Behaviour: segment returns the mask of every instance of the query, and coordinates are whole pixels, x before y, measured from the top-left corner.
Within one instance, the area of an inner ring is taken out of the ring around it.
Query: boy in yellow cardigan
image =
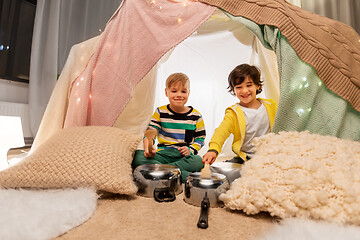
[[[229,85],[228,88],[230,93],[238,98],[241,101],[226,109],[224,118],[220,125],[215,131],[209,144],[209,150],[203,157],[203,163],[212,164],[216,159],[221,150],[226,139],[232,134],[234,135],[232,146],[232,150],[237,156],[227,162],[243,163],[251,158],[254,153],[254,147],[251,142],[253,138],[261,136],[270,132],[273,125],[277,109],[277,105],[275,101],[271,99],[256,98],[257,94],[261,93],[262,89],[262,82],[260,78],[260,71],[257,67],[246,64],[241,64],[233,69],[228,78]]]

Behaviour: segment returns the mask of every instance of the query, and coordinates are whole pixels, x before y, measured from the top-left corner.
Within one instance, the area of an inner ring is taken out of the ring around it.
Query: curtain
[[[56,81],[57,67],[58,44],[59,22],[60,1],[40,0],[37,3],[37,7],[35,19],[31,55],[30,63],[29,90],[29,107],[30,129],[34,137],[35,136],[47,104]]]
[[[287,2],[292,3],[292,4],[297,6],[300,7],[301,7],[301,1],[303,0],[286,0]]]
[[[358,0],[302,0],[302,8],[304,9],[320,15],[325,16],[332,19],[340,21],[351,26],[360,34],[360,1]]]
[[[71,48],[73,45],[81,42],[101,34],[110,18],[121,4],[122,0],[108,0],[104,1],[92,0],[65,0],[61,2],[60,10],[59,43],[59,49],[63,50],[59,52],[58,63],[58,72],[59,74],[62,70]]]
[[[37,132],[45,110],[50,97],[57,80],[57,78],[63,68],[71,48],[73,45],[99,35],[104,28],[108,20],[120,5],[123,0],[109,0],[105,1],[91,0],[37,0],[37,6],[34,27],[30,68],[29,99],[30,125],[33,136],[35,136]]]

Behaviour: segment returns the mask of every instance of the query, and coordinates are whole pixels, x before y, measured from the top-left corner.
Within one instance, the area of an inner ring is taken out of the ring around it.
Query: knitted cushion
[[[308,217],[330,221],[346,223],[360,224],[360,142],[351,141],[329,136],[323,136],[306,132],[280,132],[279,135],[269,134],[253,140],[257,151],[253,158],[244,164],[241,172],[242,177],[234,181],[229,191],[220,196],[226,208],[241,210],[248,214],[255,214],[262,211],[268,212],[272,215],[283,218],[294,217]]]
[[[18,164],[6,170],[0,172],[0,186],[6,188],[28,187],[31,188],[61,188],[84,187],[93,187],[98,190],[131,195],[137,193],[137,187],[133,181],[131,164],[134,152],[142,136],[136,136],[115,127],[88,126],[86,127],[78,127],[68,128],[61,130],[55,134],[47,141],[41,145],[31,154]]]

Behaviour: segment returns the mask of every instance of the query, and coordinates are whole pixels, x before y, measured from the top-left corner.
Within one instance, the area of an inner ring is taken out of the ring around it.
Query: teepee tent
[[[221,123],[226,108],[239,100],[236,97],[230,94],[227,89],[228,85],[227,77],[234,67],[242,63],[247,63],[254,64],[260,68],[264,82],[264,91],[258,96],[266,98],[274,98],[278,103],[279,97],[279,80],[277,66],[276,56],[274,52],[264,48],[255,35],[245,26],[230,20],[222,11],[216,10],[208,20],[203,24],[191,35],[181,43],[171,50],[160,59],[156,65],[155,102],[154,106],[159,106],[167,104],[168,100],[164,93],[165,80],[171,73],[178,72],[184,72],[190,77],[191,85],[191,93],[189,99],[188,104],[199,110],[203,115],[209,141],[215,129]],[[231,147],[232,135],[225,145],[222,155],[232,155]],[[201,154],[207,150],[207,145],[199,152]]]
[[[226,106],[237,100],[229,98],[219,104],[219,92],[226,92],[226,76],[236,65],[246,62],[257,65],[261,68],[265,87],[264,95],[279,100],[279,107],[273,131],[306,131],[356,140],[360,140],[360,97],[360,36],[347,25],[305,11],[283,0],[213,0],[191,1],[158,0],[154,1],[133,1],[125,0],[109,21],[104,32],[99,36],[74,46],[71,51],[48,105],[33,145],[33,149],[45,141],[59,129],[75,126],[94,125],[116,126],[137,133],[143,132],[155,105],[162,103],[163,99],[155,97],[156,88],[164,89],[163,80],[174,71],[182,71],[189,75],[191,82],[191,91],[189,103],[201,111],[204,116],[208,136],[212,135],[213,130],[222,118]],[[193,89],[201,89],[200,95],[194,93]]]

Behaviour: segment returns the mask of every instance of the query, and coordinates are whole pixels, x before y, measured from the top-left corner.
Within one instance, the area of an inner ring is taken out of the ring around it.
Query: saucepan
[[[241,172],[240,172],[242,164],[227,162],[215,162],[210,166],[211,174],[211,178],[201,178],[201,173],[199,172],[193,173],[188,176],[185,183],[184,188],[184,200],[188,203],[196,206],[200,206],[201,208],[200,216],[197,225],[200,228],[208,228],[208,215],[210,207],[222,207],[224,203],[219,200],[220,194],[226,192],[233,181],[241,176]]]
[[[184,185],[184,198],[185,202],[195,206],[201,206],[201,202],[207,193],[207,198],[209,198],[210,207],[222,207],[223,205],[222,201],[219,200],[219,195],[227,191],[229,187],[229,183],[224,174],[216,173],[212,172],[211,178],[201,178],[201,172],[196,172],[188,175]]]
[[[171,165],[163,164],[145,164],[139,166],[134,170],[133,175],[135,182],[138,186],[138,190],[137,194],[141,196],[152,198],[159,202],[167,202],[176,200],[176,195],[180,194],[183,190],[182,187],[181,176],[181,172],[179,168],[175,166]]]
[[[187,178],[184,187],[184,199],[186,202],[196,206],[201,206],[201,202],[205,196],[205,192],[207,192],[207,196],[209,199],[211,207],[222,207],[223,203],[218,198],[220,194],[227,191],[230,185],[233,181],[241,176],[241,168],[242,164],[227,162],[215,162],[210,166],[211,172],[211,178],[201,178],[201,173],[199,172],[191,173]]]
[[[222,201],[218,200],[221,193],[225,193],[229,188],[229,183],[225,175],[218,173],[211,172],[211,178],[202,178],[200,172],[196,172],[188,175],[184,185],[184,201],[192,205],[201,207],[201,211],[197,226],[204,229],[208,227],[208,213],[210,207],[222,207],[223,205]]]
[[[243,164],[228,162],[214,162],[210,167],[211,171],[214,172],[224,174],[229,182],[230,185],[235,179],[242,177],[241,176],[241,168],[243,165]]]

